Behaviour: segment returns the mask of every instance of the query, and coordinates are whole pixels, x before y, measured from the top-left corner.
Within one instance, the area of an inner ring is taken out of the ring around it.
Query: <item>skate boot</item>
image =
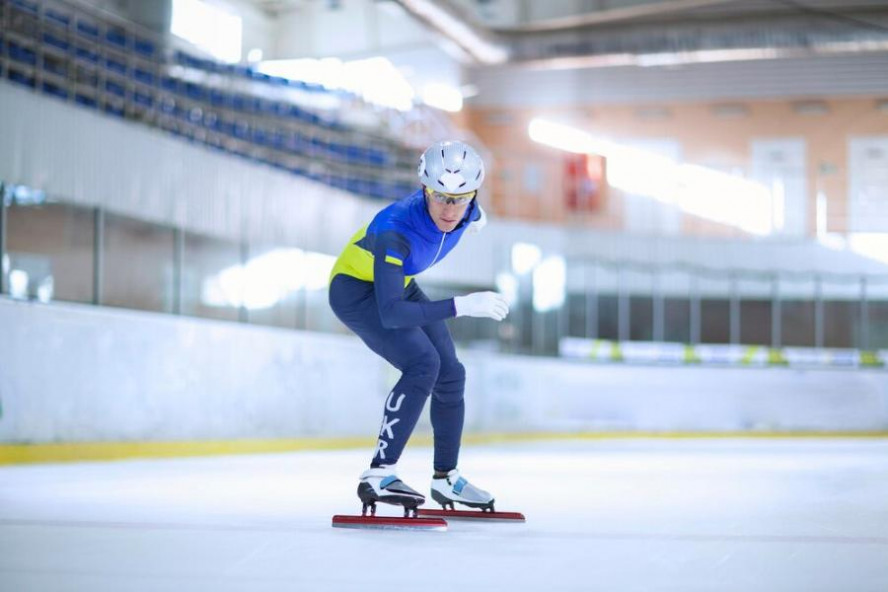
[[[367,507],[371,509],[371,515],[375,515],[377,502],[403,506],[405,510],[405,517],[412,513],[415,517],[417,507],[425,502],[425,497],[402,482],[396,475],[395,466],[370,468],[361,475],[357,493],[363,504],[362,514],[366,515]]]
[[[458,470],[454,468],[445,477],[432,479],[431,486],[431,497],[445,509],[454,509],[454,502],[486,511],[494,511],[494,499],[491,494],[474,486],[461,476]]]

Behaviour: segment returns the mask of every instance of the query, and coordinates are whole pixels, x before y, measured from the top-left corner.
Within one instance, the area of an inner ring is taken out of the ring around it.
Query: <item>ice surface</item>
[[[366,450],[164,460],[0,467],[0,589],[4,592],[192,591],[399,590],[520,591],[597,590],[601,591],[888,591],[888,441],[882,440],[584,440],[463,448],[462,474],[497,495],[497,509],[525,512],[527,524],[452,522],[448,532],[365,531],[330,528],[332,514],[360,512],[355,484],[371,453]],[[409,485],[426,492],[431,474],[429,448],[408,448],[398,472]],[[397,509],[380,506],[380,513],[399,515]]]

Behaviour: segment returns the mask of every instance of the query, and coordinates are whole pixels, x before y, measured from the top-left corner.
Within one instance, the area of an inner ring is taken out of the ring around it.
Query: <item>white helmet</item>
[[[485,173],[482,159],[472,147],[460,141],[440,141],[429,147],[422,155],[418,169],[418,175],[422,184],[430,189],[448,193],[467,193],[479,189],[483,181]]]

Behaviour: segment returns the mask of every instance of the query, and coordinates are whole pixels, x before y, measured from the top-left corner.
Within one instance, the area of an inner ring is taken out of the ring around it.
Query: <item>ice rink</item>
[[[362,531],[330,528],[332,514],[357,512],[356,482],[369,456],[365,450],[74,464],[0,467],[0,589],[5,592],[106,591],[439,590],[482,591],[599,590],[882,592],[888,589],[888,441],[877,439],[688,439],[560,441],[464,448],[462,460],[463,475],[497,494],[497,509],[521,511],[527,515],[527,524],[451,522],[449,532]],[[431,450],[409,447],[398,472],[408,484],[427,492]]]

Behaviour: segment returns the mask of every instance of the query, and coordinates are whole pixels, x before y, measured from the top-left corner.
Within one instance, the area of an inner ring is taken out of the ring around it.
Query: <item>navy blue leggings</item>
[[[363,340],[368,347],[403,373],[386,400],[382,424],[372,466],[392,465],[398,461],[421,413],[427,397],[432,396],[430,416],[434,434],[434,470],[448,471],[457,467],[465,409],[464,403],[465,369],[457,358],[451,335],[444,321],[438,321],[424,326],[392,329],[383,327],[372,283],[340,274],[334,277],[330,285],[329,300],[331,307],[339,319]],[[429,302],[414,280],[405,288],[404,299],[417,302]]]

